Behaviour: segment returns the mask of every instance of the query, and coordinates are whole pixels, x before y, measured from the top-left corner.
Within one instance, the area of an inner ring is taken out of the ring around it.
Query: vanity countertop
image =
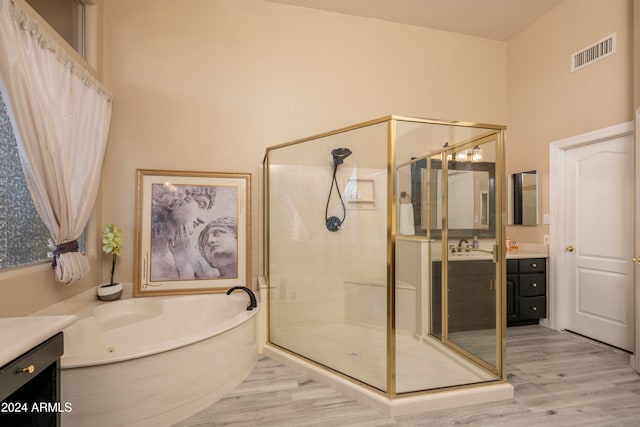
[[[33,316],[0,318],[0,366],[3,366],[29,350],[50,338],[77,320],[75,315],[60,315],[58,316]]]
[[[539,252],[527,250],[520,250],[516,251],[509,251],[506,256],[506,259],[519,259],[542,258],[547,258],[549,257],[548,253],[543,252]],[[449,256],[448,261],[462,261],[485,260],[489,260],[493,258],[490,254],[482,253],[477,254],[469,255],[465,253],[461,255],[453,255]],[[440,258],[434,258],[434,260],[440,260]]]
[[[521,249],[517,251],[508,251],[506,258],[509,259],[517,259],[538,258],[548,258],[549,254],[545,252],[539,252]]]

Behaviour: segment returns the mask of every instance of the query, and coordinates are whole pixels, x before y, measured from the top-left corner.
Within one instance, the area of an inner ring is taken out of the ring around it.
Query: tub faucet
[[[226,291],[226,294],[229,295],[236,290],[240,289],[245,291],[249,296],[250,300],[249,304],[247,306],[247,310],[252,310],[257,307],[257,301],[255,295],[251,289],[247,287],[243,286],[236,286],[231,288]]]

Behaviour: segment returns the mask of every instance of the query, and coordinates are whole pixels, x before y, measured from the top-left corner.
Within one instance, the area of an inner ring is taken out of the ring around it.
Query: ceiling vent
[[[571,71],[573,72],[616,52],[616,33],[613,33],[605,38],[571,55]]]

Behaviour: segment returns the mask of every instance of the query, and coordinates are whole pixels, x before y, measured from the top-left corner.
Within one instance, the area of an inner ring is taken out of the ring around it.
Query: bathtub
[[[231,295],[219,294],[134,298],[130,298],[112,302],[95,302],[74,312],[79,319],[63,331],[65,351],[61,361],[61,398],[72,410],[62,413],[62,425],[67,427],[82,426],[169,426],[209,406],[233,389],[249,375],[257,360],[257,310],[246,311],[248,297],[243,291]]]

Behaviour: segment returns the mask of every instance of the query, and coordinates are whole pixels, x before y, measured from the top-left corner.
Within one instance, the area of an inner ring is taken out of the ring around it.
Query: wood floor
[[[515,388],[515,398],[511,401],[403,416],[387,417],[380,413],[267,358],[261,357],[252,374],[229,395],[202,411],[176,425],[175,427],[234,426],[437,426],[461,425],[488,426],[640,426],[640,377],[629,365],[630,354],[570,333],[554,331],[538,326],[508,328],[507,348],[508,380]]]

